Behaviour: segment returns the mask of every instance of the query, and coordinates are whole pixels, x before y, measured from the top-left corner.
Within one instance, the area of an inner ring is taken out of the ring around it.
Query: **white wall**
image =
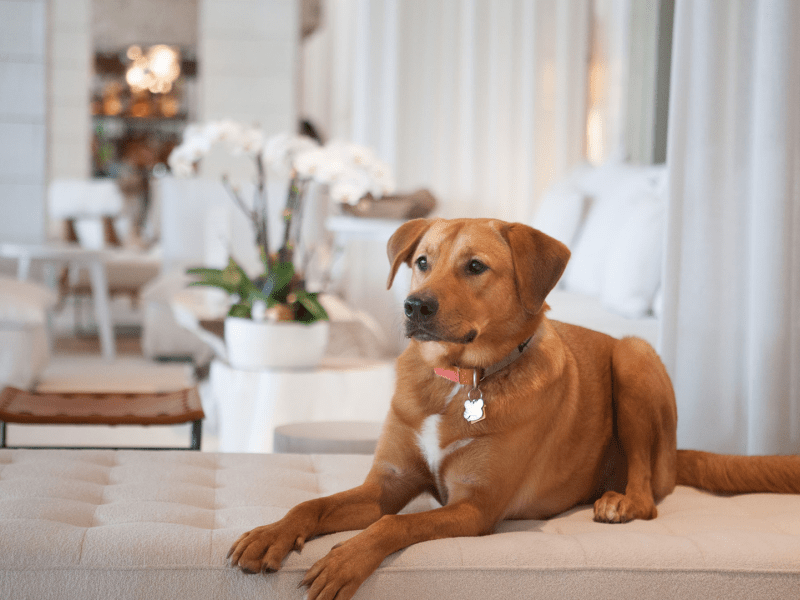
[[[299,33],[299,9],[297,0],[200,0],[198,43],[198,62],[200,74],[201,120],[229,118],[247,123],[259,123],[268,135],[296,129],[295,88],[295,75]]]
[[[38,242],[44,239],[45,226],[44,197],[46,170],[46,60],[47,0],[0,0],[0,242]]]
[[[92,64],[92,0],[50,0],[49,25],[50,44],[48,49],[49,63],[49,83],[47,96],[49,109],[48,136],[49,180],[60,178],[88,178],[91,174],[91,142],[90,83]]]
[[[133,44],[137,44],[146,47],[157,44],[177,45],[183,48],[193,48],[197,46],[198,0],[88,0],[91,5],[92,33],[95,50],[103,52],[116,52]],[[83,3],[87,0],[75,0]]]

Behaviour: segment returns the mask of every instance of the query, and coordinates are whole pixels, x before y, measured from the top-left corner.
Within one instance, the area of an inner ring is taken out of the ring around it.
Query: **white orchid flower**
[[[172,151],[168,162],[175,176],[186,177],[194,175],[196,162],[208,154],[214,144],[222,143],[235,155],[246,154],[251,156],[260,153],[266,166],[285,177],[294,173],[303,179],[312,179],[321,184],[328,185],[331,196],[335,201],[355,204],[367,193],[377,198],[393,193],[395,189],[395,181],[389,165],[379,159],[370,148],[357,144],[336,140],[322,147],[309,137],[285,133],[266,138],[260,128],[245,126],[229,119],[189,125],[185,130],[183,142]]]
[[[173,173],[178,177],[191,177],[194,173],[194,166],[197,160],[199,160],[200,156],[195,148],[188,146],[181,145],[173,149],[168,158],[168,163]]]
[[[266,140],[264,144],[263,159],[266,165],[267,165],[277,172],[283,174],[288,174],[297,168],[296,162],[297,158],[320,147],[312,138],[285,133],[273,136]]]
[[[372,182],[368,175],[363,171],[351,168],[343,178],[330,184],[329,191],[331,198],[336,202],[354,205],[364,196],[371,191]]]
[[[240,141],[241,147],[244,153],[251,155],[256,155],[262,152],[264,145],[264,135],[261,129],[252,127],[243,131]]]
[[[326,148],[319,147],[303,152],[295,157],[294,167],[300,177],[312,179],[323,184],[330,184],[342,178],[348,170],[348,166],[337,154],[332,152]]]

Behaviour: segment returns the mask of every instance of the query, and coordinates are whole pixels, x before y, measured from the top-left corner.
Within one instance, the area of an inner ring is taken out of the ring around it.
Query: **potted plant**
[[[366,194],[379,195],[392,192],[394,185],[388,167],[376,159],[369,150],[352,144],[333,143],[323,148],[309,138],[284,134],[265,139],[260,129],[228,121],[216,121],[187,128],[182,143],[174,149],[169,158],[170,169],[177,177],[195,174],[197,162],[217,143],[225,144],[232,153],[250,156],[256,165],[256,187],[252,203],[246,203],[239,188],[223,177],[223,182],[233,201],[247,216],[252,225],[263,268],[263,272],[251,277],[232,256],[224,269],[204,268],[189,269],[188,273],[197,278],[191,285],[216,287],[225,291],[230,297],[230,308],[225,320],[224,335],[229,362],[233,367],[245,369],[280,368],[310,368],[316,366],[323,356],[329,333],[328,316],[319,298],[319,291],[309,291],[303,272],[297,265],[307,265],[312,257],[304,256],[296,260],[304,196],[311,180],[327,185],[334,201],[354,203]],[[267,169],[288,175],[289,182],[283,213],[283,233],[275,252],[269,236],[267,185]]]

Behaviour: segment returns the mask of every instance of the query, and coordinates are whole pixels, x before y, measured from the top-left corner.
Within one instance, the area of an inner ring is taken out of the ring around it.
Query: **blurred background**
[[[423,190],[433,201],[426,214],[445,217],[484,216],[531,224],[570,245],[573,261],[550,299],[551,316],[617,335],[639,334],[657,346],[675,382],[683,420],[679,439],[696,447],[751,452],[800,450],[800,384],[791,374],[800,355],[800,240],[798,120],[800,51],[791,29],[800,25],[797,2],[784,0],[307,0],[0,0],[0,274],[5,275],[5,364],[12,364],[19,332],[30,325],[46,329],[48,356],[129,356],[149,363],[186,360],[201,372],[218,355],[212,338],[176,318],[175,303],[186,287],[187,266],[225,266],[228,256],[254,246],[220,184],[221,173],[252,180],[252,165],[213,152],[198,165],[194,178],[179,179],[167,161],[188,125],[226,119],[262,129],[265,135],[304,133],[323,143],[338,139],[364,147],[391,168],[399,196]],[[323,189],[313,211],[304,216],[312,239],[326,239],[332,256],[320,286],[338,305],[339,333],[331,332],[333,354],[391,362],[405,346],[401,331],[404,276],[387,292],[385,242],[406,215],[364,214],[329,201]],[[62,242],[103,253],[108,314],[97,303],[98,284],[87,265],[61,255],[56,269],[41,257]],[[38,299],[46,318],[25,313],[34,296],[12,295],[9,281],[24,279],[52,291]],[[32,368],[20,381],[40,386],[46,372]],[[711,442],[704,430],[722,414],[726,415]]]

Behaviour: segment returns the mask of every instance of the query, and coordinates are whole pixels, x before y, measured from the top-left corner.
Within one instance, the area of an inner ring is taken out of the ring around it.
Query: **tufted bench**
[[[370,467],[370,456],[314,455],[249,455],[140,451],[0,450],[0,598],[140,599],[283,599],[304,597],[296,587],[306,569],[351,532],[336,534],[309,541],[302,553],[292,553],[278,574],[249,576],[226,567],[224,557],[231,543],[246,529],[278,519],[295,503],[357,485]],[[593,523],[589,507],[581,507],[548,521],[503,522],[494,536],[428,541],[392,555],[364,585],[356,598],[549,598],[797,598],[800,593],[800,496],[751,495],[718,497],[688,488],[679,488],[659,506],[658,520],[615,525]],[[435,505],[430,498],[421,498],[406,510],[425,510]]]

